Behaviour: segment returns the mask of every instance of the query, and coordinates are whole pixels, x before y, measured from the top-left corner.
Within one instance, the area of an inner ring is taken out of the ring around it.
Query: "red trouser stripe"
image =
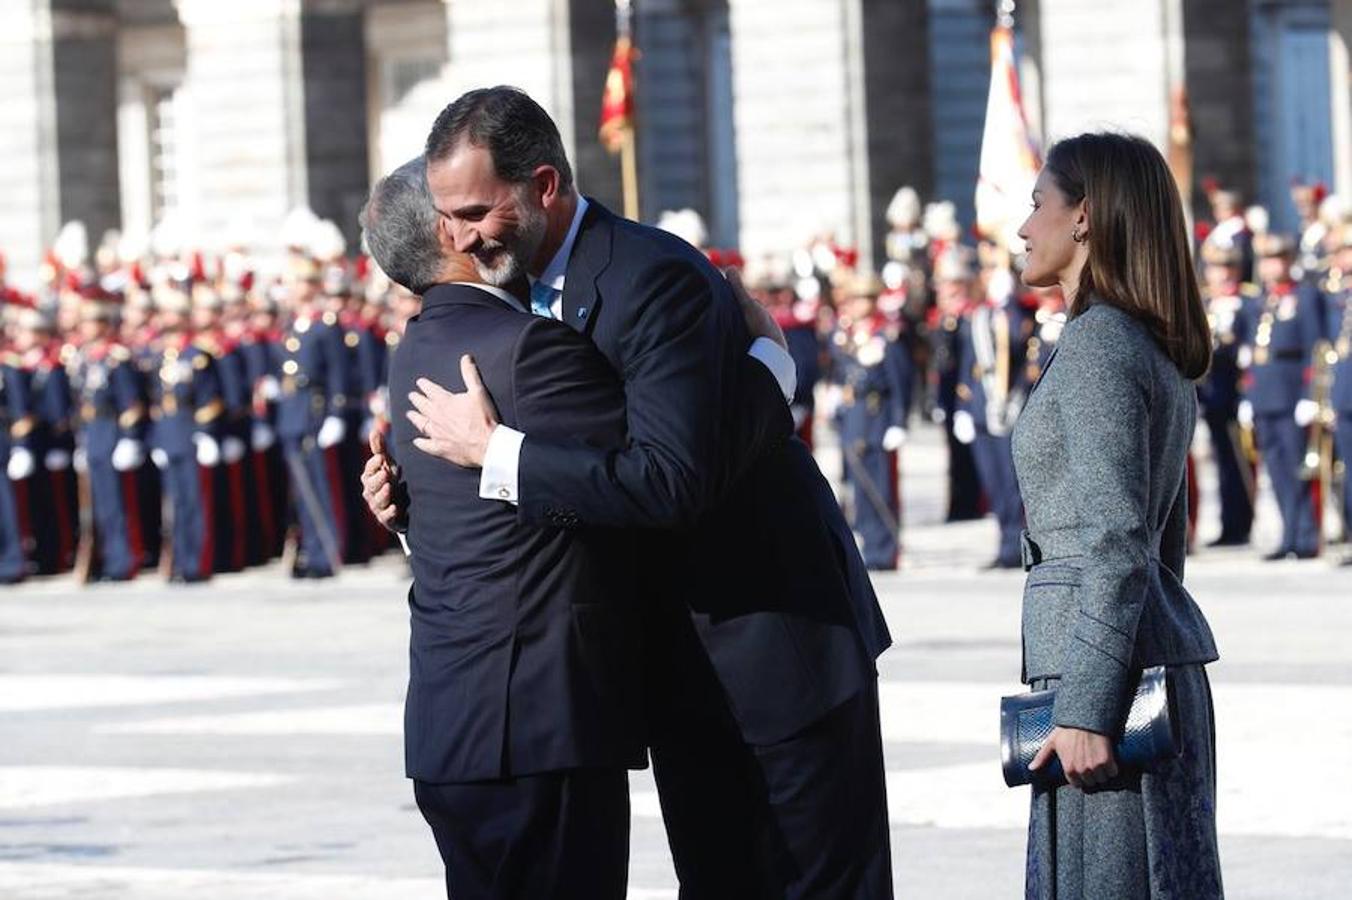
[[[204,539],[200,554],[199,577],[209,577],[214,571],[214,547],[215,535],[214,516],[213,469],[202,466],[198,467],[201,498],[201,514],[204,521]]]

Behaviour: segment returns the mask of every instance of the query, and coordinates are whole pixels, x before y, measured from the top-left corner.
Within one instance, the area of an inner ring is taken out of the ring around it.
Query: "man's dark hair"
[[[498,177],[512,183],[524,183],[539,165],[550,165],[559,172],[561,193],[572,190],[573,176],[558,129],[548,114],[524,91],[509,85],[469,91],[447,106],[438,116],[426,141],[425,156],[430,164],[448,159],[463,141],[488,150]]]
[[[374,185],[359,218],[367,248],[379,267],[392,280],[420,296],[439,281],[443,268],[442,252],[436,230],[440,225],[426,181],[426,165],[423,157],[419,156],[402,165]]]

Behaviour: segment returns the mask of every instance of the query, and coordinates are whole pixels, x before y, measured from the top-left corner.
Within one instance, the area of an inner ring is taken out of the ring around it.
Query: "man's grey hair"
[[[397,168],[374,185],[359,218],[367,248],[377,264],[390,279],[420,296],[440,281],[444,265],[441,246],[438,237],[439,218],[426,182],[425,158],[418,156]]]

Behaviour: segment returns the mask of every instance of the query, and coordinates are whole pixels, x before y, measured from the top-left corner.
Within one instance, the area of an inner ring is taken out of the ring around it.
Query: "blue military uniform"
[[[290,518],[286,466],[276,432],[282,360],[281,338],[279,334],[254,330],[242,337],[238,348],[251,405],[248,423],[249,459],[255,496],[254,505],[258,510],[257,545],[264,560],[280,555],[283,550],[285,524]]]
[[[999,524],[999,545],[994,567],[1015,568],[1022,566],[1020,538],[1024,520],[1023,506],[1013,465],[1011,432],[1027,390],[1026,360],[1028,344],[1035,321],[1012,298],[1002,305],[985,304],[970,312],[960,331],[961,346],[957,413],[970,415],[975,433],[971,441],[976,466],[988,504]]]
[[[36,463],[35,471],[22,481],[32,536],[31,557],[39,574],[52,574],[70,569],[74,561],[78,515],[78,500],[72,465],[74,440],[71,428],[71,391],[67,373],[54,347],[35,349],[11,361],[7,394],[13,447],[29,452]]]
[[[853,527],[862,539],[864,564],[871,570],[892,570],[898,566],[898,529],[901,517],[896,450],[884,448],[884,437],[891,428],[905,429],[909,415],[914,367],[895,326],[888,325],[880,314],[836,332],[831,345],[834,376],[842,391],[839,415],[841,444],[854,488]]]
[[[347,403],[346,368],[341,337],[331,321],[299,315],[282,342],[280,392],[277,415],[277,433],[282,443],[293,488],[292,504],[300,527],[300,549],[295,574],[302,577],[326,577],[334,574],[334,565],[341,560],[344,530],[338,527],[333,502],[337,493],[337,463],[330,453],[319,446],[318,437],[331,418],[342,419]]]
[[[1335,418],[1333,423],[1336,451],[1344,466],[1341,503],[1342,520],[1345,529],[1352,528],[1352,273],[1331,272],[1323,284],[1324,338],[1331,344],[1331,385],[1328,401]]]
[[[142,562],[138,535],[130,525],[123,472],[115,463],[130,466],[132,459],[114,459],[119,445],[140,455],[146,423],[146,408],[142,401],[138,375],[129,350],[119,344],[101,341],[82,348],[71,361],[70,374],[78,409],[78,440],[85,454],[101,576],[105,580],[125,580],[135,575]],[[134,481],[130,499],[135,502]]]
[[[373,554],[373,536],[369,527],[370,517],[364,514],[360,477],[369,451],[364,439],[371,415],[370,400],[382,383],[384,348],[367,325],[354,313],[339,314],[333,326],[341,337],[345,372],[345,402],[342,415],[346,426],[345,438],[336,448],[341,477],[340,488],[343,513],[341,519],[345,527],[343,560],[347,563],[367,562]]]
[[[199,442],[215,442],[218,449],[224,410],[219,377],[211,355],[181,335],[167,337],[165,346],[157,353],[154,378],[150,381],[151,407],[151,443],[155,449],[172,510],[172,578],[189,583],[208,579],[214,570],[215,543],[212,482],[214,465],[199,465]]]
[[[1318,292],[1310,285],[1299,286],[1289,281],[1275,285],[1250,302],[1248,317],[1253,324],[1250,365],[1244,383],[1244,398],[1252,407],[1258,444],[1283,520],[1282,540],[1273,558],[1294,555],[1306,559],[1318,555],[1320,536],[1311,484],[1299,477],[1308,438],[1306,430],[1294,420],[1296,404],[1308,395],[1307,371],[1323,327]]]
[[[0,584],[8,584],[22,580],[26,573],[18,506],[10,479],[0,471]],[[11,447],[10,434],[11,426],[8,397],[9,386],[13,379],[9,366],[0,359],[0,465],[8,463]]]
[[[223,409],[218,428],[221,445],[220,463],[212,468],[213,568],[215,573],[238,572],[252,561],[262,561],[257,539],[259,529],[251,524],[256,521],[257,509],[249,501],[252,479],[244,466],[244,454],[250,438],[250,392],[247,385],[243,358],[234,345],[216,330],[197,333],[193,344],[211,357],[219,385]]]
[[[1221,535],[1212,543],[1217,546],[1243,545],[1248,542],[1254,516],[1253,497],[1253,468],[1243,445],[1243,434],[1238,419],[1241,380],[1240,349],[1251,341],[1249,312],[1259,293],[1251,284],[1207,298],[1207,314],[1212,336],[1213,354],[1210,370],[1198,385],[1198,395],[1203,417],[1207,425],[1217,470],[1221,525]]]

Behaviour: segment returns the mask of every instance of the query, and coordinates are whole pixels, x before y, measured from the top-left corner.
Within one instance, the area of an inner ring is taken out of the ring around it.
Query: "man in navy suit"
[[[646,765],[639,711],[635,534],[615,529],[576,531],[520,522],[512,505],[480,501],[477,474],[412,449],[417,433],[405,414],[395,415],[390,453],[406,495],[407,539],[412,570],[410,676],[405,712],[406,766],[419,807],[431,826],[445,864],[448,896],[460,900],[557,897],[622,900],[625,895],[628,851],[628,769]],[[571,328],[528,314],[524,280],[510,290],[465,282],[450,252],[442,256],[420,157],[377,184],[362,218],[369,248],[391,277],[424,297],[422,311],[409,324],[389,375],[394,412],[405,413],[418,376],[463,388],[458,360],[471,353],[480,363],[466,378],[494,392],[501,421],[549,438],[570,437],[591,446],[621,446],[626,438],[622,386],[594,346]]]
[[[861,558],[829,487],[802,443],[791,437],[792,374],[778,383],[770,367],[793,369],[781,346],[753,340],[743,316],[766,313],[750,301],[741,304],[722,275],[679,238],[618,218],[577,193],[556,127],[540,107],[518,89],[495,88],[467,93],[441,113],[427,143],[428,180],[443,230],[489,284],[507,285],[529,275],[533,312],[561,320],[589,338],[623,382],[628,442],[606,448],[511,427],[494,412],[494,394],[473,383],[463,394],[420,380],[414,422],[425,434],[414,446],[478,474],[481,503],[513,507],[519,524],[567,529],[667,528],[645,571],[645,669],[649,743],[683,897],[888,897],[892,892],[874,660],[891,643]]]

